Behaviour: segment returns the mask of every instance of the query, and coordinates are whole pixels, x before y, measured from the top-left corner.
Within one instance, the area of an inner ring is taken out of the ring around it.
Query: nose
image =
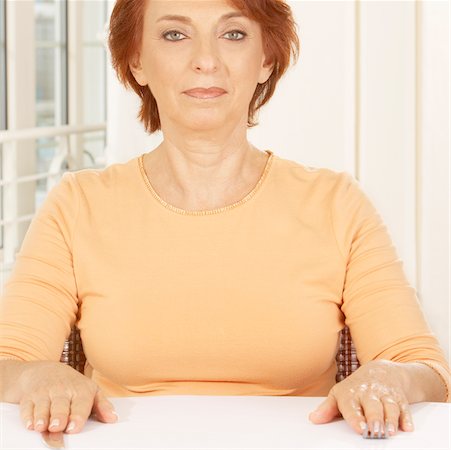
[[[194,47],[193,52],[192,62],[192,66],[194,70],[208,73],[209,72],[214,72],[217,70],[220,63],[220,60],[217,47],[215,43],[211,40],[205,39],[204,40],[200,39]]]

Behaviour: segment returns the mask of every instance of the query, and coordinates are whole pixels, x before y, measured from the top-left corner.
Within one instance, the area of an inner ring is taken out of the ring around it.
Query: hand
[[[75,433],[80,432],[92,411],[100,422],[117,422],[117,416],[114,412],[114,407],[93,381],[71,367],[63,363],[48,361],[33,361],[27,363],[26,369],[22,372],[18,380],[18,384],[21,392],[20,409],[21,418],[26,428],[42,432],[46,430],[53,432],[65,431],[69,433]]]
[[[362,365],[353,373],[342,381],[333,386],[328,395],[327,399],[313,412],[309,416],[309,420],[316,424],[328,423],[336,417],[341,415],[357,433],[362,434],[367,423],[369,433],[378,433],[380,428],[382,434],[385,435],[385,429],[388,428],[388,435],[394,435],[397,431],[399,426],[405,431],[413,431],[413,424],[405,389],[406,383],[404,382],[402,364],[386,360],[375,360]]]

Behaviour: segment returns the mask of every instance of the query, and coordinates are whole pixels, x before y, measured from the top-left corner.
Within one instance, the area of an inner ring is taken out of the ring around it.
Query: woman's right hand
[[[117,416],[111,403],[100,390],[96,383],[71,367],[63,363],[50,361],[29,361],[18,379],[18,386],[21,392],[20,409],[21,419],[27,429],[34,430],[41,432],[47,430],[51,432],[65,431],[69,433],[77,433],[81,431],[91,413],[95,414],[97,420],[108,423],[117,421]]]

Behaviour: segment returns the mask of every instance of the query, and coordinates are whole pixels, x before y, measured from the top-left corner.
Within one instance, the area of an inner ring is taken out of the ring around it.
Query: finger
[[[370,394],[363,397],[361,401],[363,409],[364,414],[368,425],[368,433],[371,437],[383,435],[385,431],[384,426],[384,408],[378,396],[374,394]]]
[[[25,427],[30,430],[33,429],[34,415],[34,404],[32,400],[28,398],[23,398],[20,403],[19,408],[20,406],[20,416],[23,422]]]
[[[398,430],[398,425],[400,414],[400,407],[397,402],[392,398],[388,396],[384,396],[380,398],[384,408],[385,419],[385,423],[386,435],[394,435]]]
[[[45,431],[41,433],[41,436],[43,443],[47,446],[45,447],[59,449],[64,448],[64,436],[63,432],[55,432]]]
[[[48,429],[49,422],[50,400],[48,396],[37,397],[34,401],[34,429],[41,432]]]
[[[118,418],[117,414],[114,409],[114,405],[108,400],[100,389],[97,392],[94,400],[93,411],[99,421],[106,422],[116,422]]]
[[[362,406],[360,400],[356,397],[349,397],[344,401],[339,403],[339,407],[342,415],[345,421],[353,428],[356,433],[361,434],[365,431],[367,426],[366,419],[364,415]]]
[[[414,429],[412,416],[410,410],[409,404],[408,404],[407,400],[405,400],[400,403],[400,409],[401,411],[399,421],[403,431],[413,431]]]
[[[75,394],[72,399],[70,413],[69,418],[69,422],[65,430],[68,433],[72,434],[77,433],[82,429],[85,424],[91,413],[92,408],[93,404],[93,398],[92,393],[88,390],[83,389],[80,393]]]
[[[309,418],[313,423],[320,424],[327,423],[334,419],[335,417],[340,416],[340,411],[338,407],[337,400],[334,394],[331,390],[326,398],[320,405],[316,410],[309,414]]]
[[[71,402],[70,398],[64,395],[59,395],[51,397],[50,418],[49,431],[53,432],[62,431],[66,428],[70,412]]]

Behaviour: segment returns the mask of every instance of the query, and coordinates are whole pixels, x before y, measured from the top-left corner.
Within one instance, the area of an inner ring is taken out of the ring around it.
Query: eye
[[[248,34],[243,31],[237,30],[232,30],[234,31],[227,32],[226,35],[228,34],[230,35],[235,34],[233,35],[240,34],[244,37],[237,39],[230,39],[233,40],[243,40],[247,35]]]
[[[180,41],[184,39],[169,39],[165,36],[171,35],[173,36],[176,35],[182,35],[184,34],[176,30],[169,30],[162,35],[166,40],[171,41]]]

